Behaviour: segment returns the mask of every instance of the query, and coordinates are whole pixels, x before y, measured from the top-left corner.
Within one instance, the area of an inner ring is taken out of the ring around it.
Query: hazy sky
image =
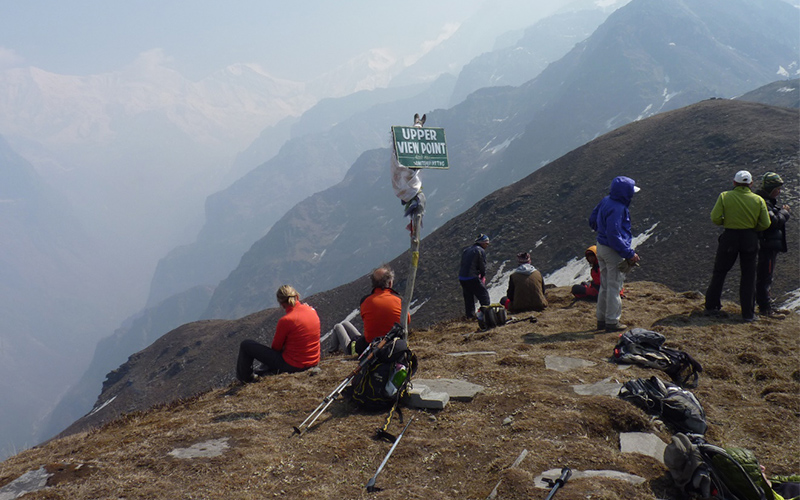
[[[274,76],[302,80],[315,76],[363,52],[364,48],[384,47],[396,50],[401,55],[418,52],[425,41],[433,40],[473,13],[484,0],[453,0],[386,2],[371,0],[349,0],[341,2],[314,0],[275,1],[267,0],[239,0],[232,2],[201,0],[132,0],[128,1],[90,0],[63,1],[43,0],[0,0],[0,69],[16,66],[35,66],[54,73],[82,75],[108,72],[130,62],[140,53],[159,47],[173,60],[173,67],[194,80],[236,62],[257,63]]]

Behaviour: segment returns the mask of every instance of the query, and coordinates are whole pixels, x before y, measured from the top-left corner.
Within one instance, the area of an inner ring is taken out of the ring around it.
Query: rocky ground
[[[404,409],[404,418],[416,417],[376,482],[383,491],[368,493],[364,487],[390,448],[390,444],[371,439],[385,415],[361,413],[345,400],[337,400],[311,430],[301,437],[292,436],[292,430],[354,369],[355,361],[342,355],[327,356],[318,371],[269,377],[239,389],[228,387],[124,417],[94,430],[69,436],[21,453],[0,464],[0,489],[27,472],[42,468],[55,473],[43,489],[25,495],[25,499],[144,498],[154,499],[363,498],[485,499],[500,480],[497,499],[545,498],[548,490],[535,487],[534,478],[546,470],[568,466],[576,471],[613,470],[634,474],[646,480],[638,486],[618,479],[574,478],[555,496],[559,499],[680,499],[666,468],[655,458],[620,451],[620,432],[652,432],[668,443],[671,432],[629,403],[610,396],[578,396],[572,386],[606,380],[619,381],[665,374],[636,366],[623,370],[608,362],[618,335],[594,332],[594,303],[572,301],[567,288],[548,289],[551,306],[531,323],[526,314],[516,316],[523,321],[479,333],[476,324],[454,321],[411,332],[410,343],[419,358],[418,378],[459,378],[485,387],[471,402],[451,402],[441,411]],[[709,428],[705,438],[714,445],[751,447],[772,474],[800,472],[798,335],[800,318],[796,313],[742,324],[736,304],[725,303],[723,317],[702,316],[702,295],[692,292],[678,293],[653,282],[628,283],[623,318],[629,325],[653,329],[667,336],[667,345],[687,351],[704,365],[699,387],[693,391],[706,410]],[[565,356],[595,362],[592,366],[561,373],[544,367],[547,356]],[[174,451],[199,443],[217,443],[220,455],[186,459]],[[495,353],[456,357],[449,354],[481,351]],[[510,466],[525,449],[529,453],[517,467]],[[398,433],[402,426],[396,421],[390,430]]]

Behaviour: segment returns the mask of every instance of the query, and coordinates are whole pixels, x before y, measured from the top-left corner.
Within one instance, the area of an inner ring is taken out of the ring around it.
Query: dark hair
[[[395,275],[393,270],[387,265],[385,265],[375,269],[371,275],[371,280],[373,288],[390,288],[393,283]],[[383,271],[380,274],[379,271]]]

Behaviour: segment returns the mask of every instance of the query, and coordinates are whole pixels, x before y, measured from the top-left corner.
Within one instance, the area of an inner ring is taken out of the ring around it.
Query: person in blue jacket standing
[[[623,176],[618,176],[612,180],[609,192],[593,210],[589,220],[590,227],[597,232],[597,258],[600,266],[601,282],[596,311],[597,329],[612,332],[624,330],[628,327],[620,322],[622,306],[620,292],[623,287],[626,272],[641,259],[631,246],[632,238],[629,206],[634,194],[640,190],[633,179]]]

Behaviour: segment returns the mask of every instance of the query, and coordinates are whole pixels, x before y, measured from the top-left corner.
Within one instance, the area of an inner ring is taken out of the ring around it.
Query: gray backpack
[[[688,388],[694,388],[698,386],[699,375],[702,371],[702,365],[686,352],[664,346],[665,338],[662,334],[641,328],[634,328],[620,335],[619,340],[613,351],[612,362],[623,364],[632,364],[659,369],[667,373],[675,384]]]
[[[704,411],[700,403],[691,392],[668,382],[661,381],[658,377],[654,376],[649,379],[638,378],[625,382],[619,392],[618,397],[630,402],[649,414],[657,417],[676,432],[702,435],[706,433],[707,425]]]

